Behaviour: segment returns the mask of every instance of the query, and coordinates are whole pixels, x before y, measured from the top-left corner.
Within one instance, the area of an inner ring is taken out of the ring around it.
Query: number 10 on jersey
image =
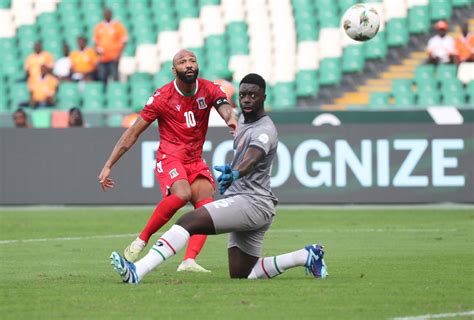
[[[186,123],[188,128],[195,127],[196,125],[196,123],[194,115],[192,111],[188,111],[184,113],[185,119],[186,119]]]

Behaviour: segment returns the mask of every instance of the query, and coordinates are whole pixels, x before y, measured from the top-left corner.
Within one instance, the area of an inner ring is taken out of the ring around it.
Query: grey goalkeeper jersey
[[[272,163],[277,151],[278,141],[278,134],[273,122],[269,116],[264,116],[255,122],[246,124],[243,121],[243,115],[239,120],[239,124],[234,141],[234,148],[235,152],[234,159],[231,166],[234,168],[242,161],[246,152],[249,147],[255,147],[261,149],[265,154],[264,159],[247,175],[236,180],[225,193],[226,196],[230,196],[242,194],[263,197],[274,202],[275,205],[278,201],[277,197],[271,192],[270,182]]]

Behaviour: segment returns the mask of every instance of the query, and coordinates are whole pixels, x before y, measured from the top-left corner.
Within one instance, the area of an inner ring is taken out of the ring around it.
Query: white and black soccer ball
[[[342,25],[344,29],[346,34],[351,38],[357,41],[366,41],[372,39],[377,33],[379,29],[380,25],[380,18],[376,10],[368,5],[364,4],[357,4],[352,6],[347,10],[343,16],[342,21]]]

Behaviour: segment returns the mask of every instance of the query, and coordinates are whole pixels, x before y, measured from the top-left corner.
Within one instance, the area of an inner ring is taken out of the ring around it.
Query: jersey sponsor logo
[[[269,140],[269,136],[267,134],[263,133],[259,135],[258,139],[261,143],[266,144],[267,144]]]
[[[179,104],[175,106],[178,112],[180,111],[181,107],[181,105]]]
[[[156,163],[156,169],[158,173],[163,173],[162,162],[160,161]]]
[[[198,107],[200,110],[205,109],[208,107],[205,102],[205,99],[202,97],[201,97],[196,100],[198,104]]]
[[[146,104],[147,105],[151,105],[152,104],[154,100],[154,96],[150,96]]]
[[[177,168],[173,168],[173,169],[169,171],[170,178],[173,179],[179,175],[179,174],[176,169]]]

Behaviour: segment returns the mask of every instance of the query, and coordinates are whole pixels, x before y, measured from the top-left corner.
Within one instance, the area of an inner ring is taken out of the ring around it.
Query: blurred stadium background
[[[460,23],[469,22],[470,30],[474,31],[474,9],[472,0],[392,0],[370,1],[382,17],[381,29],[376,38],[365,43],[358,43],[345,36],[340,25],[340,17],[346,9],[358,1],[348,0],[129,0],[0,0],[0,56],[2,63],[0,78],[0,127],[12,126],[11,114],[21,101],[27,101],[29,96],[26,82],[17,81],[23,76],[23,65],[26,58],[33,50],[33,42],[42,40],[44,50],[52,53],[56,59],[61,58],[63,42],[67,42],[72,50],[76,49],[76,36],[85,35],[92,46],[93,27],[103,19],[103,7],[112,8],[114,18],[122,22],[129,32],[129,41],[120,60],[120,81],[105,87],[99,82],[90,82],[82,86],[72,82],[61,82],[57,95],[57,106],[53,109],[26,110],[34,128],[64,127],[64,111],[72,107],[81,107],[89,127],[121,127],[123,117],[145,103],[152,90],[172,80],[171,58],[179,48],[188,48],[196,51],[200,64],[201,76],[210,80],[227,79],[236,84],[249,71],[261,73],[271,85],[267,102],[268,110],[276,114],[276,120],[288,119],[287,114],[295,111],[408,110],[423,110],[431,106],[454,106],[461,109],[474,109],[474,73],[472,64],[429,66],[423,65],[427,57],[425,50],[429,37],[434,34],[433,23],[444,18],[449,22],[451,35],[458,36]],[[300,113],[306,120],[308,114]]]

